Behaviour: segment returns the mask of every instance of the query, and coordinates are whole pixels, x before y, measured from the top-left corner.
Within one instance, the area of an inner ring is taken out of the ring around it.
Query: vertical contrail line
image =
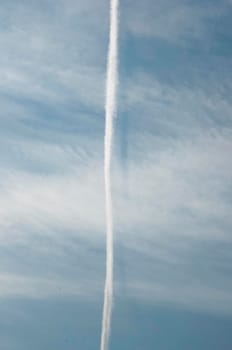
[[[116,112],[116,93],[117,95],[118,65],[118,0],[110,0],[110,22],[109,43],[107,63],[106,89],[105,112],[105,127],[104,150],[104,171],[105,193],[106,228],[106,271],[104,295],[104,301],[102,322],[101,345],[101,350],[107,350],[110,330],[113,295],[113,219],[112,206],[111,183],[111,169],[112,151],[113,129],[113,122]]]

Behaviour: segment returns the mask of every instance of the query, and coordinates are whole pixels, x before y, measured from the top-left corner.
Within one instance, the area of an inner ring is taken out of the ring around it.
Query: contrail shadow
[[[128,144],[129,124],[129,117],[127,112],[123,113],[121,118],[120,119],[120,156],[123,179],[125,180],[127,178],[128,170]]]

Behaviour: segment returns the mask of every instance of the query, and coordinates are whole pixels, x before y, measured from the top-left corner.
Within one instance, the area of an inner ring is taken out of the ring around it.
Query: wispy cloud
[[[104,274],[104,246],[105,230],[103,166],[104,100],[104,85],[107,42],[106,4],[97,2],[58,1],[46,3],[27,1],[23,3],[4,1],[0,11],[1,21],[0,39],[2,50],[0,76],[1,129],[0,148],[0,233],[1,298],[21,296],[43,298],[63,294],[65,298],[71,295],[87,295],[92,299],[96,290],[102,291]],[[116,123],[116,139],[114,151],[113,182],[116,242],[125,252],[126,287],[129,295],[145,302],[171,302],[188,308],[231,313],[231,282],[231,259],[227,249],[231,247],[231,139],[231,74],[224,57],[214,56],[218,69],[206,68],[211,61],[203,62],[200,69],[188,62],[183,62],[192,76],[185,79],[181,76],[170,81],[155,77],[153,69],[134,65],[128,75],[121,77],[118,124]],[[224,1],[220,10],[218,4],[203,5],[186,3],[181,10],[179,1],[169,7],[170,2],[154,3],[150,8],[158,15],[157,21],[135,2],[140,18],[132,11],[122,11],[121,22],[135,36],[155,37],[179,46],[186,45],[186,40],[209,40],[211,24],[207,28],[207,23],[223,17],[225,12]],[[120,143],[118,128],[125,112],[128,117],[126,166],[127,186],[122,176],[117,150]],[[120,290],[121,276],[116,273],[116,285]],[[121,259],[116,248],[116,271]],[[180,282],[186,286],[180,289]]]
[[[0,74],[1,80],[0,86],[1,98],[1,124],[10,125],[14,119],[33,122],[33,118],[47,119],[51,114],[65,121],[72,116],[72,121],[80,112],[87,114],[94,109],[95,115],[103,114],[104,92],[105,61],[107,37],[105,31],[107,23],[99,18],[105,18],[103,4],[84,2],[77,4],[72,1],[67,2],[59,1],[44,5],[33,2],[7,4],[3,2],[0,13],[2,26],[0,32],[0,41],[2,49]],[[97,6],[98,14],[100,10],[103,16],[95,16]],[[88,20],[84,19],[88,12]],[[9,127],[13,129],[14,125]]]
[[[167,40],[168,42],[180,45],[191,47],[192,45],[191,41],[206,42],[212,39],[212,35],[216,30],[215,23],[228,13],[231,9],[229,5],[225,2],[218,3],[214,1],[209,2],[207,1],[202,2],[182,1],[177,0],[172,2],[168,0],[155,2],[148,0],[142,3],[138,2],[133,3],[129,0],[126,7],[125,26],[131,33],[138,36],[142,36]]]
[[[179,303],[185,307],[196,308],[198,299],[203,301],[199,305],[203,305],[208,290],[213,294],[216,287],[212,282],[212,278],[218,279],[219,274],[205,272],[205,278],[201,285],[203,296],[199,284],[199,276],[194,276],[191,271],[196,265],[192,260],[199,248],[196,243],[203,244],[211,242],[230,245],[231,205],[229,199],[231,170],[228,166],[230,157],[231,141],[230,133],[204,133],[195,138],[175,141],[167,147],[160,144],[160,148],[150,153],[144,142],[142,159],[138,148],[133,155],[134,161],[130,160],[128,169],[129,187],[126,195],[121,191],[120,172],[114,171],[114,200],[116,240],[124,245],[128,255],[126,259],[128,293],[132,295],[138,294],[145,299],[149,296],[148,300],[169,300],[174,303]],[[72,246],[73,239],[84,239],[93,245],[92,250],[103,249],[104,227],[104,206],[102,172],[102,162],[97,158],[82,157],[78,162],[78,168],[72,165],[76,162],[75,153],[70,155],[69,151],[50,148],[38,156],[48,162],[49,158],[48,153],[53,159],[53,164],[60,163],[58,171],[52,172],[48,175],[22,171],[1,172],[1,206],[0,219],[2,248],[16,245],[20,251],[24,245],[33,250],[35,256],[41,257],[43,246],[38,237],[51,239],[55,250],[49,252],[55,256],[59,250],[61,254],[59,261],[66,259],[63,253],[68,245]],[[183,293],[181,302],[177,292],[176,297],[162,292],[155,295],[152,290],[156,291],[156,283],[163,290],[179,289],[175,282],[180,278],[185,280],[190,278],[192,288],[197,288],[197,294],[190,296],[190,289]],[[221,306],[224,313],[230,287],[226,284],[226,276],[221,282],[221,291],[217,306],[213,306],[213,302],[207,304],[207,308],[219,312]],[[162,279],[165,274],[161,272],[165,265],[170,269],[179,269],[181,275],[168,282]],[[77,243],[75,256],[82,256],[79,268],[83,274],[87,262],[88,248],[83,247],[85,254],[79,253]],[[156,282],[148,286],[145,270],[152,272],[153,263],[156,267]],[[217,268],[219,272],[224,270],[228,263],[224,254],[214,258],[215,263],[220,262]],[[99,260],[98,269],[103,279],[103,256],[94,254],[94,266]],[[58,272],[60,285],[69,283],[64,278],[70,267],[66,267],[65,274]],[[130,251],[139,254],[139,266],[136,259],[130,262]],[[199,253],[206,267],[209,257],[206,253]],[[46,282],[43,288],[49,288],[48,294],[56,293],[55,287],[46,286]],[[33,147],[28,146],[28,152],[32,155]],[[88,284],[88,277],[83,284],[83,290]],[[135,270],[137,287],[134,284]],[[153,140],[149,138],[149,144],[153,144]],[[227,298],[222,302],[223,294]],[[5,267],[10,266],[6,261]],[[32,279],[31,284],[37,283]],[[185,273],[182,269],[185,264]],[[38,245],[33,242],[38,241]]]
[[[93,282],[89,285],[89,282],[83,281],[78,283],[72,282],[69,280],[64,280],[44,278],[33,277],[33,276],[26,277],[22,275],[5,274],[1,274],[0,277],[1,285],[0,298],[20,298],[41,299],[45,299],[56,296],[57,298],[74,297],[80,297],[85,299],[85,300],[89,299],[93,300],[94,296],[99,295],[100,289],[102,286],[97,283],[97,281]],[[88,290],[91,291],[91,295],[88,294]]]

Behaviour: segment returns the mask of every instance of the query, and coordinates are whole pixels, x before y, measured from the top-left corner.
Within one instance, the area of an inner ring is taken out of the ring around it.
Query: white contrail
[[[106,91],[105,112],[105,128],[104,151],[104,170],[105,192],[106,220],[106,274],[104,296],[103,316],[102,321],[101,346],[101,350],[107,350],[110,331],[113,293],[113,225],[112,208],[111,185],[111,177],[110,172],[111,166],[112,150],[113,128],[113,121],[116,111],[116,97],[118,73],[117,63],[118,57],[118,4],[119,0],[110,0],[110,27],[109,42],[107,66]]]

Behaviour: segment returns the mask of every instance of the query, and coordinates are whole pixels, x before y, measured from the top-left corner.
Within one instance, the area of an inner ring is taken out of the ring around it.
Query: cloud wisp
[[[104,300],[102,324],[101,345],[101,350],[107,350],[110,331],[110,327],[112,307],[113,289],[113,228],[112,207],[111,184],[110,167],[111,169],[112,149],[113,127],[113,121],[116,110],[116,100],[117,78],[118,73],[117,70],[118,42],[118,0],[111,0],[110,7],[110,31],[108,55],[107,68],[106,94],[105,111],[105,128],[104,161],[105,194],[106,216],[106,274],[104,296]]]

